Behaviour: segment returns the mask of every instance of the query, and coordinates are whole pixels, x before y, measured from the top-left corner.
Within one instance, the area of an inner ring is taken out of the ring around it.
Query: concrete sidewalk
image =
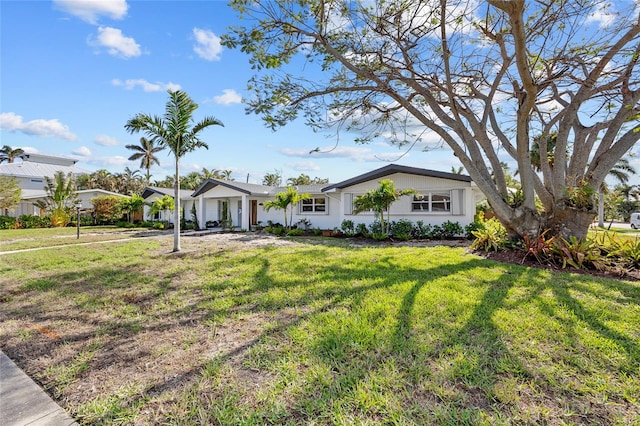
[[[39,426],[61,426],[76,425],[75,421],[68,415],[32,380],[9,359],[4,353],[0,350],[0,423],[4,426],[22,426],[26,425]]]

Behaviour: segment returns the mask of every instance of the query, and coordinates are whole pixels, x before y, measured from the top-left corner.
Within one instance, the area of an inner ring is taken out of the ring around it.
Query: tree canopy
[[[638,142],[640,30],[640,8],[631,2],[614,4],[627,10],[614,10],[612,2],[596,0],[579,2],[546,0],[430,1],[374,1],[275,0],[267,3],[237,0],[230,3],[245,20],[222,38],[225,45],[246,52],[256,73],[247,86],[253,94],[247,104],[247,112],[261,115],[266,124],[274,129],[302,116],[312,128],[357,132],[357,142],[386,141],[401,145],[429,146],[429,139],[450,148],[484,194],[498,217],[513,235],[536,235],[548,229],[551,234],[584,236],[596,213],[593,202],[576,202],[595,193],[613,166]],[[506,161],[516,164],[523,198],[515,205],[509,202],[509,190],[501,164]],[[536,137],[538,158],[533,161],[530,153],[532,138]],[[554,146],[547,146],[552,134]],[[543,209],[535,208],[538,199]]]

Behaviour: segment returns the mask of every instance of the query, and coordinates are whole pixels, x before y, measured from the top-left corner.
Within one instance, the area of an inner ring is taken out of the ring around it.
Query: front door
[[[257,208],[258,204],[257,200],[251,200],[250,205],[251,206],[250,211],[250,217],[251,225],[257,225]]]

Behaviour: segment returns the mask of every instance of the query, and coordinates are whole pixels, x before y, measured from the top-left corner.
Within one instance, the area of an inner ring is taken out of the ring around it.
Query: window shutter
[[[344,195],[343,193],[344,209],[344,214],[347,215],[352,215],[353,213],[353,194],[349,193],[345,193]]]
[[[464,215],[464,189],[455,189],[451,191],[451,214],[455,216],[459,216]]]

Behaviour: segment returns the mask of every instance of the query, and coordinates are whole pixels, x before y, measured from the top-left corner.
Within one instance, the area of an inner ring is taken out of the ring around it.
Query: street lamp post
[[[80,235],[80,211],[82,207],[82,205],[81,203],[77,203],[75,206],[76,210],[76,214],[77,230],[77,239],[79,239]]]

